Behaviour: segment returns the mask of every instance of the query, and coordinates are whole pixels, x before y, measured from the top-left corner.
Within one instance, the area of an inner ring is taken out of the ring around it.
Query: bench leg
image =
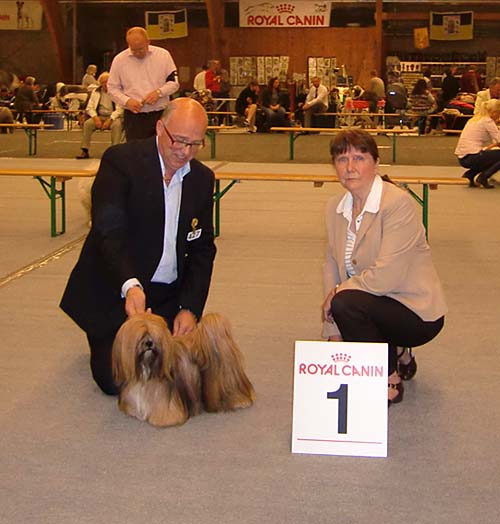
[[[39,181],[44,191],[50,200],[50,212],[51,236],[54,237],[65,233],[66,217],[65,192],[65,180],[60,181],[60,189],[57,188],[57,177],[50,177],[50,182],[48,182],[40,176],[34,177]],[[61,226],[59,231],[57,228],[57,200],[61,199]]]

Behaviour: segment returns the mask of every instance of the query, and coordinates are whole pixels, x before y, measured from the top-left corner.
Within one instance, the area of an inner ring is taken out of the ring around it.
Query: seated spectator
[[[256,120],[257,105],[260,88],[256,80],[251,80],[247,87],[241,91],[236,101],[235,106],[236,111],[240,117],[243,117],[248,125],[248,131],[253,133],[257,131],[257,128],[255,124]]]
[[[467,69],[462,75],[460,79],[460,89],[462,92],[475,94],[482,89],[482,81],[481,76],[476,70],[475,65],[470,65]]]
[[[98,82],[95,77],[97,70],[97,66],[91,63],[87,68],[85,74],[82,79],[82,87],[86,89],[87,91],[91,91],[97,87],[98,87]]]
[[[98,79],[99,87],[93,91],[86,109],[86,113],[90,118],[86,120],[83,126],[83,135],[81,145],[81,153],[75,158],[80,159],[89,158],[89,149],[92,134],[97,130],[111,130],[111,144],[115,145],[121,142],[122,134],[122,124],[123,108],[115,105],[108,93],[107,88],[107,84],[109,76],[109,72],[103,72]]]
[[[283,127],[290,126],[290,121],[288,117],[287,110],[284,106],[284,96],[280,89],[280,83],[278,77],[271,77],[266,88],[263,92],[262,99],[262,104],[265,115],[265,121],[264,128],[267,132],[272,126],[281,126]]]
[[[500,77],[494,77],[489,83],[489,88],[478,92],[476,97],[474,110],[474,114],[478,114],[480,111],[482,105],[486,102],[491,99],[496,99],[500,98]]]
[[[208,69],[208,64],[207,66],[206,64],[202,66],[202,70],[196,74],[193,81],[193,85],[194,91],[203,91],[207,89],[206,82],[206,73]]]
[[[326,112],[328,108],[329,98],[328,88],[321,83],[321,79],[316,76],[311,79],[312,84],[310,88],[304,103],[301,107],[304,115],[304,125],[306,128],[312,126],[312,118],[313,114]]]
[[[32,75],[25,78],[23,85],[20,86],[17,91],[14,102],[14,108],[17,113],[17,118],[19,122],[23,122],[25,119],[28,124],[34,123],[35,119],[31,110],[39,108],[39,103],[37,95],[35,91],[35,79]]]
[[[426,130],[427,115],[434,113],[437,107],[437,104],[435,99],[428,89],[426,81],[424,78],[419,78],[416,83],[411,93],[409,103],[411,112],[418,117],[417,120],[418,130],[419,134],[425,134]],[[431,121],[431,127],[435,126],[437,122],[433,123]]]
[[[462,177],[469,179],[469,187],[476,187],[476,182],[486,189],[495,188],[487,180],[500,169],[500,131],[497,124],[500,119],[500,99],[491,99],[483,104],[478,113],[469,119],[460,136],[455,152],[461,166],[468,169]]]
[[[14,123],[14,119],[12,111],[7,107],[3,106],[0,106],[0,123],[5,124],[12,124]],[[0,127],[0,133],[5,135],[8,131],[12,134],[14,132],[14,128],[6,128],[2,127],[1,129]]]
[[[378,99],[380,100],[385,98],[385,85],[383,79],[378,76],[377,71],[374,69],[370,71],[370,79],[369,84],[367,88],[367,91],[375,93]]]
[[[441,89],[441,93],[438,102],[438,110],[442,111],[450,101],[456,97],[459,91],[460,87],[458,79],[455,76],[456,70],[456,66],[454,66],[445,68],[445,75],[442,81]]]

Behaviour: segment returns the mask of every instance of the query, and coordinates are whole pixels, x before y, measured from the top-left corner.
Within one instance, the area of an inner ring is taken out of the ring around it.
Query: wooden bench
[[[37,131],[40,129],[46,129],[54,127],[52,124],[46,124],[42,123],[38,124],[29,124],[15,123],[11,124],[1,123],[0,128],[17,129],[22,129],[26,133],[28,140],[28,155],[33,156],[37,154]]]
[[[316,187],[321,187],[324,183],[339,182],[338,177],[333,174],[333,167],[329,164],[275,164],[223,162],[210,166],[215,171],[215,235],[220,236],[220,219],[221,215],[220,200],[235,184],[241,181],[274,181],[297,182],[311,182]],[[422,207],[422,218],[427,235],[428,229],[429,189],[436,189],[441,185],[449,185],[468,186],[469,181],[463,178],[396,176],[391,176],[391,180],[408,190],[409,192]],[[422,194],[418,195],[410,186],[417,185],[422,187]],[[222,180],[230,181],[225,187],[221,188]]]
[[[72,129],[73,117],[86,112],[80,109],[76,110],[58,109],[39,109],[37,110],[33,110],[30,112],[37,114],[43,115],[58,114],[62,115],[65,119],[66,123],[66,127],[69,132]]]
[[[100,159],[77,160],[73,159],[7,158],[3,158],[0,167],[0,176],[27,176],[37,179],[50,201],[50,231],[53,238],[66,232],[66,198],[65,183],[72,178],[91,177],[96,176],[100,163]],[[216,236],[220,236],[221,198],[239,181],[267,181],[310,182],[317,188],[328,182],[339,182],[338,178],[333,173],[331,164],[278,164],[207,161],[203,162],[215,172],[214,208],[215,232]],[[390,176],[393,181],[405,187],[422,207],[424,227],[428,230],[429,189],[437,189],[439,185],[453,185],[468,186],[469,181],[463,178],[396,176]],[[422,185],[422,196],[411,190],[410,185]],[[220,183],[225,180],[229,182],[223,189]],[[59,226],[57,207],[60,202],[60,213]]]
[[[24,158],[2,158],[0,164],[0,176],[27,176],[37,179],[50,201],[50,226],[51,236],[55,237],[66,232],[66,201],[65,182],[74,177],[91,177],[96,175],[100,163],[100,159],[78,160],[74,159]],[[60,202],[60,218],[58,226],[57,213],[57,206]]]
[[[348,119],[353,119],[350,125],[354,124],[354,122],[360,119],[365,119],[365,116],[369,121],[370,126],[376,127],[377,123],[377,119],[381,118],[382,124],[385,128],[385,117],[401,117],[401,113],[366,112],[368,111],[344,111],[340,112],[326,112],[314,113],[312,116],[312,122],[323,119],[321,117],[327,117],[331,116],[336,117],[338,116],[343,117],[347,120]],[[337,127],[334,124],[332,127],[333,128]],[[373,127],[368,127],[369,130]],[[320,127],[326,127],[325,125]]]
[[[210,124],[217,125],[214,123],[219,121],[217,117],[222,117],[222,121],[227,125],[232,125],[232,117],[236,117],[239,115],[234,111],[206,111],[208,118]]]
[[[213,161],[216,157],[216,133],[221,131],[231,129],[233,129],[237,126],[214,125],[208,125],[207,128],[206,135],[208,136],[210,143],[210,157]]]
[[[343,128],[320,128],[288,127],[271,127],[271,132],[285,132],[289,134],[289,159],[294,160],[294,147],[296,139],[300,136],[306,133],[330,133],[335,134],[350,129],[354,129],[349,127]],[[373,129],[367,130],[367,132],[379,135],[392,135],[392,159],[395,164],[396,161],[396,136],[402,134],[418,136],[416,133],[412,133],[411,131],[398,128],[388,129],[376,128],[378,129]]]

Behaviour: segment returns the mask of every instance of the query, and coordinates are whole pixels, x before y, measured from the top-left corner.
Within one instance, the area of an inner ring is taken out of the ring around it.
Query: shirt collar
[[[362,215],[366,212],[376,213],[379,212],[383,186],[383,182],[380,176],[376,175],[372,184],[371,189],[366,201],[363,209],[360,215]],[[339,203],[336,210],[337,214],[343,214],[345,218],[349,220],[352,216],[352,212],[353,198],[350,192],[346,192],[346,193]]]

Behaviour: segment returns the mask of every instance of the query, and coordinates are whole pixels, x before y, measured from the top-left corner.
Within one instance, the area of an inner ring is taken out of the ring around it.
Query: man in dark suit
[[[203,145],[208,118],[202,106],[191,98],[178,98],[170,103],[156,126],[156,136],[111,147],[104,154],[92,190],[92,226],[77,263],[71,274],[60,307],[86,332],[90,347],[92,375],[99,386],[106,394],[118,394],[118,389],[111,378],[111,349],[116,332],[126,318],[150,309],[166,319],[174,335],[185,334],[193,329],[201,315],[207,298],[215,254],[212,213],[214,177],[213,172],[193,157]]]

